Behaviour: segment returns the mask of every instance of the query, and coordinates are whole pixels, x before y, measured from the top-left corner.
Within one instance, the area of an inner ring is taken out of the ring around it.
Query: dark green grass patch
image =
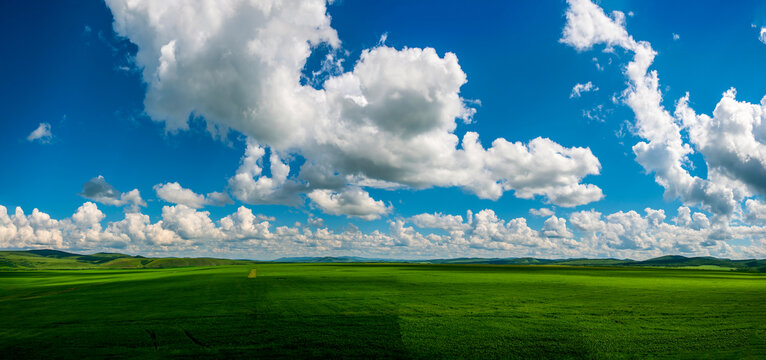
[[[763,358],[766,354],[766,275],[722,271],[637,268],[597,268],[550,266],[417,265],[389,264],[252,264],[244,266],[230,266],[124,270],[0,271],[0,353],[5,358],[187,358],[191,357],[224,358],[594,358]],[[257,278],[247,278],[252,268],[257,268]]]

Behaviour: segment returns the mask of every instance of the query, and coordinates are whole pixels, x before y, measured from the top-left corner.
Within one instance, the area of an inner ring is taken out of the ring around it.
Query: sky
[[[87,253],[103,251],[156,256],[210,256],[269,260],[287,256],[356,256],[405,259],[466,257],[613,258],[644,259],[669,254],[739,258],[766,258],[766,5],[762,2],[587,0],[516,2],[304,0],[280,1],[63,1],[43,4],[16,0],[0,3],[0,77],[0,165],[0,249],[48,248]]]

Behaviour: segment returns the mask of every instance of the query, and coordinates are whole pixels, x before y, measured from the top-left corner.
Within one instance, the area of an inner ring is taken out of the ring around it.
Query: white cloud
[[[493,210],[485,209],[475,214],[470,224],[471,228],[466,235],[469,247],[481,249],[493,250],[518,251],[524,254],[529,255],[535,252],[543,252],[548,251],[553,253],[558,251],[551,251],[555,244],[550,240],[540,236],[539,232],[529,228],[524,218],[517,218],[506,221],[498,218]]]
[[[602,9],[588,0],[568,0],[569,7],[566,13],[566,24],[563,30],[563,35],[560,41],[575,48],[579,51],[590,50],[595,44],[605,44],[609,49],[615,46],[619,46],[628,49],[632,41],[624,27],[625,19],[624,13],[615,10],[610,17],[605,14]]]
[[[598,59],[597,57],[593,57],[592,60],[594,63],[597,69],[597,70],[602,71],[604,70],[604,67],[600,64]]]
[[[67,239],[70,247],[77,248],[88,248],[96,246],[107,246],[113,248],[120,248],[124,247],[124,243],[117,241],[107,234],[102,232],[101,222],[107,216],[98,209],[96,204],[92,202],[87,202],[80,206],[70,219],[65,219],[61,221],[61,228]]]
[[[103,219],[105,218],[105,214],[98,209],[96,204],[91,202],[87,202],[78,208],[76,213],[72,215],[72,219],[77,226],[86,228],[95,226],[100,224]]]
[[[269,221],[264,220],[258,216],[254,215],[250,209],[241,205],[234,214],[228,215],[220,220],[220,228],[223,233],[225,238],[229,240],[258,239],[269,239],[273,237],[269,229],[270,225]]]
[[[33,142],[37,141],[41,143],[49,143],[52,138],[51,127],[50,123],[44,122],[45,123],[40,123],[38,127],[30,133],[27,137],[27,141]]]
[[[170,182],[163,184],[158,184],[154,186],[154,190],[161,199],[168,202],[184,205],[191,208],[198,209],[208,205],[221,206],[233,203],[227,194],[219,192],[212,192],[206,195],[197,194],[189,189],[184,188],[177,182]]]
[[[555,211],[549,208],[543,208],[537,209],[533,208],[529,210],[529,213],[534,216],[543,217],[549,217],[555,214]]]
[[[603,104],[599,104],[587,110],[582,110],[583,117],[584,117],[591,121],[595,121],[599,122],[604,123],[613,111],[612,109],[606,108]]]
[[[126,213],[124,219],[119,221],[110,223],[105,232],[106,237],[120,248],[133,252],[144,251],[150,252],[165,251],[178,251],[188,248],[187,242],[180,237],[177,233],[172,230],[163,227],[163,221],[151,224],[149,216],[139,213]],[[91,245],[90,249],[98,249],[99,247],[95,245]]]
[[[575,229],[581,232],[588,233],[595,233],[603,230],[606,225],[601,219],[602,213],[592,210],[589,211],[583,211],[575,212],[570,215],[570,222]]]
[[[541,231],[542,235],[549,238],[569,238],[573,237],[572,232],[567,228],[566,223],[566,219],[562,218],[559,218],[555,216],[552,216],[546,220]]]
[[[64,240],[59,221],[51,218],[48,214],[41,212],[35,208],[29,216],[25,215],[21,207],[16,207],[14,215],[9,216],[5,207],[0,204],[0,248],[60,248],[64,247]]]
[[[447,231],[460,231],[465,230],[470,226],[464,223],[463,217],[459,215],[445,215],[441,213],[436,213],[432,214],[424,213],[410,217],[408,221],[421,228],[441,229]],[[471,216],[470,211],[468,216]]]
[[[317,217],[316,217],[311,214],[310,213],[307,222],[310,226],[316,227],[320,228],[325,226],[324,221],[324,219]]]
[[[275,203],[301,205],[300,194],[320,190],[337,191],[348,184],[375,187],[405,186],[418,189],[432,187],[461,187],[483,198],[498,199],[506,190],[524,198],[539,196],[556,205],[574,206],[602,199],[601,189],[591,184],[582,184],[583,177],[599,174],[600,164],[589,148],[564,148],[548,139],[535,139],[526,144],[497,138],[487,150],[478,143],[478,134],[469,131],[461,140],[454,133],[458,120],[469,124],[475,111],[460,97],[460,89],[467,79],[453,53],[438,55],[434,49],[406,48],[399,50],[383,45],[364,50],[350,71],[341,71],[338,59],[323,84],[302,85],[300,79],[307,58],[318,44],[328,44],[332,51],[339,51],[340,40],[331,25],[324,0],[310,0],[276,3],[236,1],[211,5],[165,2],[108,0],[117,32],[139,46],[136,61],[148,86],[145,104],[147,113],[155,120],[163,121],[169,131],[188,128],[189,114],[204,118],[213,132],[233,129],[248,135],[248,149],[237,173],[229,182],[233,197],[249,204]],[[305,158],[305,165],[290,178],[289,160],[296,155]],[[264,176],[260,160],[270,150],[271,176]],[[506,160],[514,166],[513,173],[507,172]],[[539,172],[537,164],[553,164]],[[525,178],[536,178],[534,185]]]
[[[515,197],[530,199],[542,194],[553,204],[565,207],[575,206],[600,200],[603,196],[601,189],[591,184],[579,184],[580,180],[589,174],[599,174],[601,164],[588,148],[566,148],[546,138],[535,138],[527,145],[518,142],[511,143],[501,138],[494,141],[491,148],[486,150],[481,146],[475,133],[467,133],[463,140],[463,148],[467,156],[471,158],[473,166],[465,169],[470,169],[475,182],[466,186],[482,198],[498,199],[504,191],[514,190]],[[481,164],[478,169],[476,163]]]
[[[140,192],[136,189],[123,193],[116,190],[112,185],[107,182],[103,176],[100,175],[91,179],[83,185],[83,190],[79,195],[85,198],[99,202],[103,204],[115,206],[122,206],[127,205],[126,210],[131,211],[137,211],[141,207],[145,207],[146,203],[141,197]]]
[[[572,89],[570,96],[570,98],[574,98],[581,97],[582,94],[588,92],[594,91],[598,91],[599,89],[593,85],[591,81],[586,82],[588,83],[583,84],[577,83]]]
[[[759,41],[765,44],[766,44],[766,27],[761,27],[759,34]]]
[[[699,206],[719,216],[731,216],[739,206],[739,201],[755,192],[763,191],[763,187],[756,179],[766,172],[762,127],[764,115],[763,107],[766,97],[761,105],[735,102],[733,89],[726,93],[714,112],[714,118],[696,114],[688,105],[688,95],[679,101],[673,116],[662,105],[663,100],[657,72],[649,69],[653,62],[656,53],[648,42],[634,40],[624,28],[624,15],[614,11],[611,17],[607,16],[600,7],[587,0],[570,0],[566,23],[561,41],[580,51],[587,50],[598,44],[603,44],[609,49],[618,46],[634,53],[634,59],[626,66],[625,73],[630,85],[622,94],[626,104],[634,111],[636,118],[635,131],[644,140],[632,147],[637,160],[647,172],[654,173],[656,182],[665,188],[665,195],[667,199],[680,198],[685,204]],[[708,165],[709,171],[707,179],[691,175],[686,168],[690,162],[689,157],[694,151],[691,145],[684,142],[683,130],[687,131],[692,145],[701,152]],[[712,130],[721,125],[723,132]]]
[[[611,256],[624,257],[636,256],[631,254],[641,253],[646,257],[677,253],[700,256],[706,255],[719,256],[732,256],[733,248],[721,239],[723,234],[726,239],[747,238],[764,229],[758,228],[729,227],[725,226],[712,227],[703,213],[694,213],[693,220],[688,217],[688,208],[682,207],[679,211],[679,215],[675,220],[677,225],[672,225],[664,221],[666,217],[662,210],[645,209],[646,216],[642,216],[635,211],[619,212],[607,216],[603,221],[599,213],[587,213],[572,214],[571,221],[578,224],[577,229],[583,233],[583,238],[591,239],[588,242],[594,245],[594,252],[602,252]],[[585,223],[590,225],[583,226],[580,220],[587,219]],[[750,240],[758,240],[757,236]]]
[[[372,220],[377,219],[391,211],[391,207],[387,207],[383,201],[377,201],[370,197],[366,191],[356,187],[349,187],[338,193],[333,192],[329,190],[315,190],[307,195],[323,212],[333,215],[344,215],[361,218],[367,220]]]
[[[673,40],[677,40],[676,41],[680,39],[680,36],[678,34],[674,33],[672,35]]]
[[[209,205],[218,206],[222,206],[230,204],[233,204],[233,202],[229,195],[223,192],[214,192],[207,193],[206,197],[206,201]]]
[[[755,222],[762,221],[766,220],[766,203],[753,199],[748,199],[745,203],[745,207],[746,219],[751,222]]]
[[[275,151],[272,151],[269,157],[271,177],[263,175],[262,162],[266,152],[265,148],[259,145],[249,137],[246,150],[235,176],[229,179],[229,185],[235,198],[249,204],[272,204],[299,205],[304,203],[299,194],[307,189],[306,185],[288,178],[290,168],[288,164],[283,162]]]
[[[141,207],[145,207],[146,203],[141,197],[140,192],[136,189],[131,190],[125,193],[121,194],[119,203],[116,205],[127,205],[126,209],[129,211],[137,211]]]
[[[385,45],[386,39],[387,41],[388,34],[389,33],[385,32],[380,36],[378,43],[379,46],[381,46]]]
[[[548,258],[605,257],[642,259],[667,254],[680,254],[690,256],[719,256],[735,258],[766,257],[766,227],[728,224],[711,224],[704,214],[684,212],[684,206],[670,224],[662,210],[644,209],[644,216],[634,211],[618,212],[604,216],[596,210],[573,212],[569,217],[570,229],[566,219],[552,216],[538,229],[532,229],[524,218],[501,219],[489,208],[475,214],[469,211],[466,217],[446,214],[420,214],[407,219],[390,220],[388,232],[377,231],[363,232],[353,226],[341,231],[334,231],[323,226],[274,226],[272,220],[253,213],[245,206],[217,221],[212,220],[209,213],[180,205],[163,207],[162,220],[152,223],[147,215],[139,213],[125,213],[123,219],[103,225],[104,215],[93,202],[86,202],[69,218],[57,220],[36,209],[28,216],[19,207],[11,217],[4,206],[0,206],[0,248],[51,248],[67,250],[114,251],[163,256],[182,254],[201,256],[274,258],[281,256],[342,254],[396,258],[426,258],[471,256],[494,257],[519,257],[528,256]],[[409,223],[421,228],[434,228],[446,231],[444,235],[415,230]]]
[[[185,240],[212,240],[221,238],[223,236],[221,232],[215,225],[209,217],[210,212],[204,211],[198,211],[184,205],[178,205],[174,206],[163,206],[162,213],[163,228],[173,231]]]
[[[740,199],[755,193],[766,194],[766,185],[763,181],[766,176],[766,95],[759,105],[736,100],[736,90],[732,88],[724,93],[722,98],[716,106],[711,117],[705,114],[697,114],[688,106],[689,95],[684,96],[677,104],[676,115],[683,123],[695,148],[703,155],[707,163],[709,179],[723,187],[731,189],[735,198]]]
[[[204,207],[206,204],[205,196],[197,194],[191,190],[181,187],[179,183],[175,182],[171,183],[170,182],[165,184],[158,184],[153,187],[158,197],[168,202],[185,205],[190,208],[198,209]]]
[[[677,216],[673,219],[676,224],[680,226],[688,227],[691,223],[692,221],[691,212],[690,208],[684,206],[677,208]]]

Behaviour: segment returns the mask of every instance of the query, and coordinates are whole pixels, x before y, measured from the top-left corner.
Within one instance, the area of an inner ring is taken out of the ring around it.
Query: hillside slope
[[[354,257],[350,256],[320,257],[302,257],[282,258],[272,261],[286,263],[399,263],[448,264],[517,265],[549,265],[582,266],[657,267],[716,270],[730,270],[754,272],[766,272],[766,260],[734,260],[711,257],[687,257],[676,255],[669,255],[641,261],[626,259],[550,259],[528,258],[468,258],[409,260]],[[151,258],[115,253],[98,253],[87,255],[71,253],[55,250],[29,250],[27,251],[0,251],[0,269],[12,270],[45,269],[138,269],[145,268],[152,269],[181,267],[239,265],[251,264],[256,261],[209,258]]]
[[[13,270],[48,269],[120,269],[161,268],[204,266],[238,265],[251,263],[251,261],[208,258],[150,258],[114,253],[98,253],[87,255],[77,254],[54,250],[31,250],[27,251],[0,251],[0,269]]]

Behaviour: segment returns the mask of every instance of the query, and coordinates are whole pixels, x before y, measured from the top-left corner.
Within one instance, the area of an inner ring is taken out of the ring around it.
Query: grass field
[[[601,268],[546,266],[431,265],[393,264],[258,264],[208,267],[126,270],[53,270],[0,272],[0,354],[5,358],[208,357],[231,358],[315,357],[460,358],[766,358],[766,275],[725,271],[636,268]],[[257,277],[248,277],[257,268]]]

